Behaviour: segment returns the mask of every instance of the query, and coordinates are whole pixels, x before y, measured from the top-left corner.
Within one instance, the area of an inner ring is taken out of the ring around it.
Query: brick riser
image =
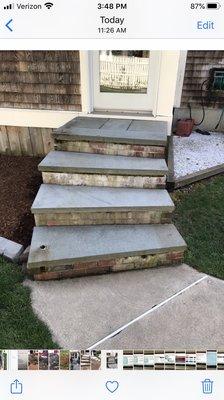
[[[115,187],[122,187],[139,188],[154,189],[159,188],[164,189],[166,184],[166,176],[155,176],[150,177],[146,176],[133,176],[111,175],[91,174],[69,173],[46,172],[42,172],[43,182],[47,184],[71,185],[80,186]]]
[[[130,257],[125,257],[113,259],[108,259],[86,262],[78,262],[71,265],[57,266],[43,267],[37,268],[33,276],[35,280],[43,280],[45,281],[50,280],[79,277],[90,275],[105,274],[113,272],[117,272],[141,269],[146,269],[161,266],[167,266],[182,263],[184,255],[184,251],[172,251],[172,252],[150,255],[146,255]]]
[[[171,212],[147,211],[131,211],[127,212],[82,212],[60,213],[51,213],[35,214],[35,220],[36,226],[66,226],[73,225],[77,226],[84,225],[86,226],[91,225],[98,225],[131,224],[165,224],[171,222],[172,214]]]
[[[144,145],[130,144],[105,143],[99,142],[77,141],[65,141],[55,139],[55,150],[64,151],[70,151],[86,153],[123,156],[155,158],[165,158],[165,147]]]

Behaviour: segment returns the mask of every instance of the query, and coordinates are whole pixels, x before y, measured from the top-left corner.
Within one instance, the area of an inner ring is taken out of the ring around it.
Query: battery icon
[[[220,4],[216,2],[211,2],[213,3],[207,3],[207,9],[218,9],[222,6]]]

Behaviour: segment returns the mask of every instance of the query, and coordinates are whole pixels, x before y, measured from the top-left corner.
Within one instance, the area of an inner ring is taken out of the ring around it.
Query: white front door
[[[153,113],[156,104],[157,98],[160,67],[161,52],[157,51],[148,51],[142,50],[134,51],[116,51],[107,50],[103,51],[92,51],[92,61],[93,101],[93,106],[94,110],[125,112],[144,112]]]

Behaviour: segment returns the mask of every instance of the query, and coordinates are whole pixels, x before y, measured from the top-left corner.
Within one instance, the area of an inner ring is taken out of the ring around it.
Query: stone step
[[[41,186],[32,207],[32,212],[35,217],[36,226],[41,226],[46,225],[50,226],[55,225],[89,225],[112,224],[132,224],[167,223],[171,222],[171,217],[174,210],[174,205],[169,195],[166,190],[154,189],[109,188],[101,187],[83,187],[71,186],[51,185],[45,184]]]
[[[82,141],[105,142],[110,143],[131,144],[155,146],[166,146],[168,129],[167,122],[161,121],[139,120],[126,119],[108,118],[82,117],[76,117],[54,132],[54,138],[58,140],[75,141]]]
[[[93,154],[59,151],[51,151],[38,166],[39,170],[43,173],[43,179],[44,183],[81,185],[88,186],[137,187],[149,188],[157,187],[161,187],[165,185],[165,177],[168,172],[168,168],[164,159],[157,159],[117,156],[113,156]]]
[[[28,263],[28,270],[30,274],[34,275],[35,279],[54,279],[99,273],[103,273],[131,269],[146,268],[176,263],[181,262],[186,245],[181,236],[173,225],[169,224],[167,225],[124,225],[110,226],[102,225],[98,226],[72,227],[35,227],[32,240]]]
[[[51,151],[38,166],[38,169],[43,172],[57,172],[76,173],[103,174],[138,176],[162,176],[168,174],[168,169],[165,160],[161,159],[142,159],[133,157],[117,156],[113,156],[94,154],[79,153],[62,151]]]

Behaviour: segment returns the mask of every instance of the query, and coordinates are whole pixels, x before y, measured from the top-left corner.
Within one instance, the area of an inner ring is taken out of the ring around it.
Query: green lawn
[[[224,279],[224,175],[221,175],[193,185],[185,189],[179,190],[173,193],[172,197],[176,205],[176,210],[174,216],[174,222],[186,241],[188,246],[188,250],[185,257],[185,262],[201,271],[219,278]]]
[[[0,342],[1,348],[10,349],[27,349],[58,348],[58,345],[52,341],[51,334],[45,324],[38,320],[33,311],[31,305],[30,290],[22,285],[24,278],[19,266],[6,262],[0,257]]]

